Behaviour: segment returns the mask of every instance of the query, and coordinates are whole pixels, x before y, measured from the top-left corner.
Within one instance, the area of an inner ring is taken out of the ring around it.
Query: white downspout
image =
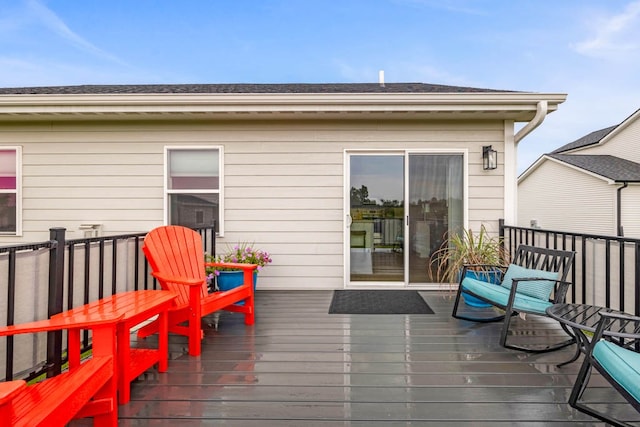
[[[517,225],[518,212],[517,211],[518,202],[517,185],[517,146],[520,141],[540,125],[544,120],[548,112],[548,105],[547,101],[538,101],[536,108],[536,113],[530,122],[529,122],[514,135],[505,128],[505,159],[511,158],[513,162],[505,162],[504,181],[504,214],[505,224],[510,225]]]
[[[544,120],[548,112],[548,105],[547,101],[539,101],[537,104],[536,113],[533,119],[529,122],[521,129],[517,133],[514,138],[514,141],[516,145],[527,135],[540,125]]]

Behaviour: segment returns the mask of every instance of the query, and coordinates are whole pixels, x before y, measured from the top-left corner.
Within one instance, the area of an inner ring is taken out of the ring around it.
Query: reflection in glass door
[[[443,245],[450,233],[461,231],[463,223],[463,156],[459,154],[410,154],[408,169],[408,198],[409,220],[408,243],[409,283],[426,283],[436,281],[430,271],[430,256]]]
[[[375,282],[404,281],[404,158],[403,154],[361,155],[352,154],[350,158],[350,225],[349,229],[350,249],[350,280],[355,282],[360,281]]]
[[[349,179],[350,195],[348,232],[350,269],[349,276],[350,282],[400,282],[404,284],[424,284],[436,282],[435,275],[431,274],[431,255],[444,245],[450,233],[459,232],[464,224],[464,158],[462,153],[451,153],[399,152],[379,154],[350,154],[349,159]]]

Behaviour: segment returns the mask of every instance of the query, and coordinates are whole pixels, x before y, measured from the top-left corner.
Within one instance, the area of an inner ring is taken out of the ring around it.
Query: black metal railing
[[[122,291],[157,288],[157,282],[151,277],[149,266],[141,251],[142,242],[146,233],[139,233],[65,240],[65,228],[51,228],[49,241],[27,245],[0,246],[0,290],[7,298],[0,297],[0,323],[6,325],[44,319],[61,312]],[[63,336],[62,332],[51,332],[28,343],[29,351],[19,353],[30,357],[21,357],[21,363],[16,366],[14,338],[10,337],[0,341],[0,354],[4,354],[4,361],[0,361],[0,368],[4,367],[3,377],[8,380],[18,377],[28,380],[45,372],[50,376],[59,373],[64,362]],[[215,255],[215,225],[196,229],[202,237],[205,252]],[[83,335],[83,348],[88,349],[90,345],[89,334]],[[37,263],[38,269],[30,266]],[[43,272],[38,275],[32,271]]]
[[[513,252],[521,244],[575,251],[576,257],[570,276],[573,285],[568,294],[568,298],[571,302],[592,304],[613,308],[640,316],[640,239],[567,232],[523,227],[507,226],[500,220],[500,235],[507,249]]]
[[[18,273],[17,259],[29,259],[31,267],[35,268],[35,264],[47,263],[46,269],[49,273],[49,282],[48,287],[50,291],[47,297],[49,307],[55,296],[51,294],[52,282],[56,280],[49,267],[50,259],[55,258],[58,251],[58,242],[53,240],[25,245],[19,245],[0,247],[0,260],[5,266],[5,276],[0,278],[3,293],[7,299],[0,298],[0,312],[4,313],[4,321],[7,326],[18,322],[24,317],[24,313],[20,313],[18,303],[27,300],[26,296],[20,295],[23,291]],[[11,379],[14,371],[14,345],[15,337],[6,337],[4,344],[5,369],[7,379]],[[41,306],[35,304],[29,309],[39,316],[48,316],[50,312],[44,312]],[[43,366],[44,362],[38,365]]]

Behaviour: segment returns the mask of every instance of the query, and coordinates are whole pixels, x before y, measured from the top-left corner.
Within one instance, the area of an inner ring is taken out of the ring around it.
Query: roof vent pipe
[[[381,87],[385,87],[384,76],[384,70],[380,70],[379,73],[379,84]]]

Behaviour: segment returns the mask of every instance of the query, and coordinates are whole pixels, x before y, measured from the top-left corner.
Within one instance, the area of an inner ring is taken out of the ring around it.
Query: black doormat
[[[407,290],[335,290],[329,310],[329,314],[434,314],[433,310],[427,304],[417,291]]]

